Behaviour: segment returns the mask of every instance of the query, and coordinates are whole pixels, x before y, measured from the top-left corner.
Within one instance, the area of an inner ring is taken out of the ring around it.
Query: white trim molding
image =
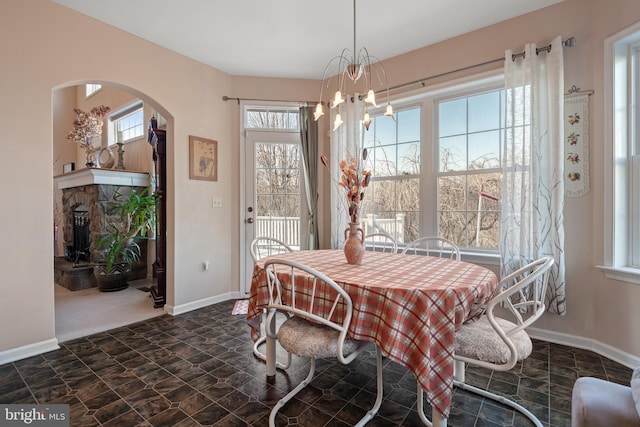
[[[232,292],[228,292],[224,294],[213,297],[206,298],[191,302],[186,304],[182,304],[177,306],[165,305],[165,311],[169,314],[173,316],[179,315],[225,301],[245,298],[237,291]]]
[[[19,347],[14,348],[0,352],[0,365],[1,365],[23,359],[55,350],[60,348],[57,338],[53,338],[48,340],[38,342]]]
[[[530,335],[530,337],[536,339],[561,345],[574,347],[592,351],[602,356],[612,360],[632,369],[640,365],[640,357],[630,354],[607,344],[602,343],[596,340],[580,337],[573,335],[536,328],[527,328],[526,332]]]
[[[640,269],[633,268],[629,267],[612,267],[601,265],[596,265],[596,268],[603,271],[606,277],[610,279],[636,284],[640,285]]]

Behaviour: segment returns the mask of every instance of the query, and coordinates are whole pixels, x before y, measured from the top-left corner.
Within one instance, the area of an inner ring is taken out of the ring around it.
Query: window
[[[269,129],[292,130],[299,130],[299,109],[283,108],[257,108],[247,108],[245,111],[245,128],[250,129]]]
[[[369,167],[373,170],[368,196],[364,201],[364,233],[385,232],[391,235],[402,245],[422,236],[437,235],[450,239],[468,252],[497,253],[499,237],[499,202],[502,177],[502,152],[504,133],[504,107],[505,97],[501,76],[492,75],[488,77],[483,76],[453,85],[438,87],[427,93],[413,95],[405,100],[395,100],[394,121],[384,116],[382,111],[373,111],[371,127],[365,134],[365,147],[369,152]]]
[[[414,107],[396,112],[393,120],[383,115],[374,115],[369,129],[365,134],[365,147],[368,151],[369,166],[372,172],[368,197],[363,200],[365,216],[364,220],[365,234],[384,232],[390,235],[400,243],[409,242],[420,236],[420,165],[420,151],[421,107]]]
[[[438,161],[437,179],[438,211],[438,234],[452,241],[461,247],[472,247],[498,250],[499,232],[499,201],[502,176],[501,162],[502,143],[504,132],[504,90],[494,90],[489,92],[439,101],[437,105],[438,123],[437,129]]]
[[[144,136],[144,120],[143,103],[138,101],[110,115],[109,119],[110,129],[110,140],[112,143],[121,142],[126,143]]]
[[[88,98],[101,89],[101,85],[99,84],[86,84],[85,87],[85,97]]]
[[[640,107],[640,22],[606,39],[605,44],[605,91],[613,96],[605,96],[605,147],[613,147],[609,150],[605,150],[605,254],[604,266],[599,266],[609,278],[640,284]]]

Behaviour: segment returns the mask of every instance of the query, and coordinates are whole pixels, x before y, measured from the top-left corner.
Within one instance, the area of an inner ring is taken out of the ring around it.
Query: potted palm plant
[[[118,220],[107,224],[107,233],[100,236],[95,243],[99,251],[98,260],[94,264],[94,270],[99,290],[104,291],[117,291],[129,287],[127,282],[131,269],[131,265],[140,258],[141,250],[139,241],[149,238],[155,228],[155,217],[156,197],[150,185],[141,191],[137,191],[133,187],[127,192],[120,189],[115,190],[111,205],[107,210],[107,214],[115,216]]]

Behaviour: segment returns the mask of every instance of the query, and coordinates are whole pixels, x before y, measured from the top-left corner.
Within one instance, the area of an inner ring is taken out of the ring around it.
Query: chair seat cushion
[[[480,360],[492,363],[507,363],[511,354],[508,347],[489,322],[486,314],[476,321],[463,324],[460,330],[456,332],[455,345],[455,354],[473,359]],[[526,331],[521,331],[509,337],[515,345],[518,361],[523,360],[531,354],[532,350],[532,342]],[[517,325],[509,321],[496,317],[495,319],[501,328],[506,331],[516,327]]]
[[[283,348],[288,351],[299,356],[315,358],[326,358],[337,357],[337,343],[339,336],[339,332],[331,327],[311,322],[301,317],[293,316],[282,324],[278,330],[277,337],[278,341]],[[343,353],[348,354],[358,349],[362,342],[350,338],[346,336],[343,346]]]

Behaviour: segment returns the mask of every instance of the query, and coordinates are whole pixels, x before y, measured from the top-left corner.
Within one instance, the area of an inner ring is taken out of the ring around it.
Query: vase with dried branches
[[[73,108],[77,118],[73,121],[73,127],[67,136],[67,139],[78,143],[85,152],[86,156],[86,166],[92,168],[98,166],[96,160],[95,153],[96,149],[93,143],[93,139],[102,135],[103,118],[111,109],[107,106],[102,105],[92,108],[88,113],[78,108]]]

